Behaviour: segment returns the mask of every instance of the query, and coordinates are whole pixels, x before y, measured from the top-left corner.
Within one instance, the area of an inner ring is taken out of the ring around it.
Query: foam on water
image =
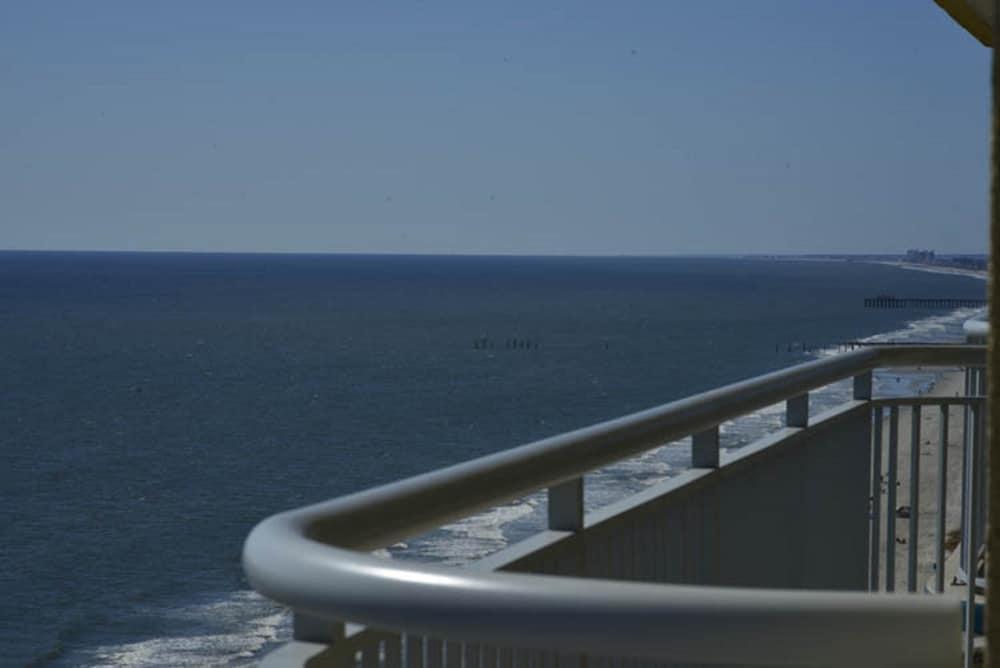
[[[640,491],[644,488],[658,483],[674,475],[685,468],[690,460],[691,438],[687,438],[674,442],[665,444],[636,456],[613,464],[590,474],[585,477],[586,491],[586,510],[591,511]]]
[[[909,323],[905,328],[886,333],[874,335],[861,340],[874,342],[883,341],[928,341],[961,340],[961,324],[983,310],[976,308],[962,308],[947,314],[929,316]]]
[[[291,639],[291,617],[286,610],[252,591],[237,591],[208,602],[154,610],[138,608],[131,612],[137,615],[153,614],[164,617],[169,625],[177,629],[176,635],[146,639],[128,643],[100,645],[89,649],[69,653],[61,657],[54,665],[77,665],[117,667],[148,666],[219,666],[250,665],[263,651]]]
[[[463,564],[486,556],[504,548],[509,542],[508,528],[519,520],[537,515],[536,510],[545,503],[541,494],[536,494],[519,501],[502,505],[444,526],[427,536],[413,540],[405,547],[393,547],[388,550],[389,556],[402,557],[451,565]]]
[[[719,425],[721,447],[728,449],[737,449],[784,425],[785,405],[781,403],[764,407],[748,415],[724,422]]]

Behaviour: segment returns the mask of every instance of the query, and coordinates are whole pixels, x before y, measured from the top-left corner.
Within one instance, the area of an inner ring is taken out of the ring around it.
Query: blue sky
[[[987,241],[988,51],[958,29],[931,0],[662,2],[335,2],[3,3],[0,18],[0,248],[252,251],[593,254],[896,252],[919,246],[946,252],[984,252]]]

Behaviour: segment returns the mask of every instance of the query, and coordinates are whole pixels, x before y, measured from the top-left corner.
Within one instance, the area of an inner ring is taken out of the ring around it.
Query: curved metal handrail
[[[984,342],[989,333],[990,328],[988,318],[988,312],[983,311],[963,323],[963,330],[966,336],[970,339],[980,339]],[[974,340],[971,342],[979,342]]]
[[[768,665],[897,665],[956,665],[960,645],[958,601],[953,598],[662,585],[553,576],[482,573],[424,565],[403,564],[317,543],[302,536],[306,527],[287,517],[275,516],[257,527],[247,541],[244,564],[252,585],[271,598],[293,605],[298,611],[365,624],[372,627],[463,640],[578,653],[663,659],[680,662]],[[942,637],[941,628],[954,628],[955,635]]]
[[[578,476],[612,462],[819,387],[881,366],[983,365],[985,353],[982,346],[876,346],[789,368],[586,428],[367,491],[273,516],[255,526],[244,546],[243,565],[251,585],[266,596],[314,616],[354,621],[379,628],[530,647],[687,661],[799,665],[816,662],[819,647],[825,664],[871,659],[872,666],[900,663],[902,648],[928,666],[954,659],[960,637],[941,639],[937,630],[957,620],[958,602],[949,598],[899,597],[858,593],[826,593],[641,584],[565,577],[484,573],[386,561],[361,553],[431,529],[446,522]],[[781,646],[769,647],[766,637],[780,632]],[[725,628],[725,642],[717,642],[719,628]],[[900,643],[885,643],[887,633]]]

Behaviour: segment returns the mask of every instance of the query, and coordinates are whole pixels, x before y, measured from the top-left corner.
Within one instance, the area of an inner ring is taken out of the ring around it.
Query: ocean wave
[[[544,507],[543,495],[539,493],[513,503],[501,505],[442,527],[429,536],[412,541],[406,550],[389,550],[393,556],[400,556],[449,565],[457,565],[467,563],[494,553],[507,545],[509,537],[506,533],[506,528],[521,519],[534,515],[539,507]]]
[[[961,340],[961,326],[965,321],[982,312],[981,308],[961,308],[946,314],[930,316],[909,322],[904,328],[885,333],[876,334],[860,340],[864,342],[903,341],[909,342],[953,340]]]
[[[228,666],[253,664],[264,650],[289,640],[291,636],[291,618],[287,611],[253,591],[245,590],[226,594],[207,602],[154,610],[136,610],[134,614],[157,614],[178,630],[172,635],[122,643],[109,643],[63,655],[55,665],[83,665],[99,667],[170,666]]]

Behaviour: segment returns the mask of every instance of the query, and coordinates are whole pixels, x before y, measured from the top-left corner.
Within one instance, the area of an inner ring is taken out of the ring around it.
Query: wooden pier
[[[865,308],[893,309],[906,308],[937,308],[944,309],[985,307],[987,303],[986,299],[946,298],[902,298],[890,296],[879,296],[865,299],[864,304]]]

